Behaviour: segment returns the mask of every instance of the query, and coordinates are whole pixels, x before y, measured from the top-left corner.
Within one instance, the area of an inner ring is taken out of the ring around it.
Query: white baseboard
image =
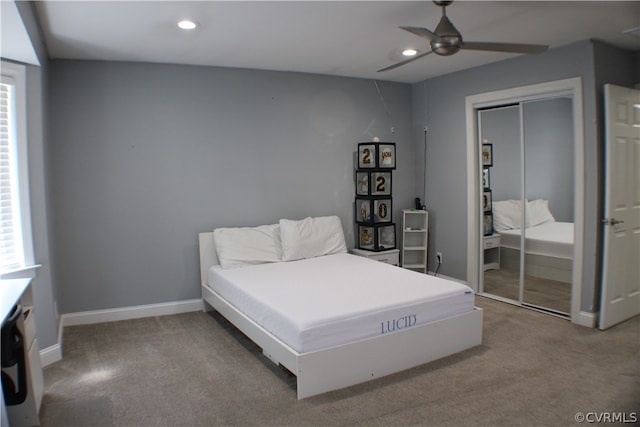
[[[183,313],[203,310],[203,299],[189,300],[136,306],[119,308],[80,312],[76,313],[62,314],[62,323],[63,327],[70,326],[99,323],[141,318]]]
[[[572,323],[582,326],[593,328],[597,327],[598,317],[598,313],[594,313],[582,311],[580,311],[576,317],[571,319]]]
[[[62,319],[59,319],[58,324],[58,330],[57,343],[49,347],[40,350],[40,356],[41,364],[43,368],[60,360],[62,360],[63,354],[62,346],[63,338],[63,328]]]
[[[43,368],[56,362],[62,360],[62,347],[60,343],[59,343],[41,350],[40,351],[40,358],[41,364]]]

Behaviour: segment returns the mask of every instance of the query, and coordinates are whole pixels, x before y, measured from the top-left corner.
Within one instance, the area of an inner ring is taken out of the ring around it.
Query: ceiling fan
[[[533,53],[542,53],[549,47],[545,45],[522,44],[506,43],[480,42],[470,42],[464,41],[461,34],[450,21],[446,14],[446,7],[453,3],[453,0],[432,0],[436,5],[442,7],[442,17],[437,27],[433,32],[425,28],[402,26],[400,28],[411,33],[427,40],[430,44],[430,50],[414,56],[406,60],[393,64],[377,71],[381,72],[393,69],[409,63],[421,58],[431,53],[435,53],[442,56],[448,56],[457,53],[460,49],[528,54]]]

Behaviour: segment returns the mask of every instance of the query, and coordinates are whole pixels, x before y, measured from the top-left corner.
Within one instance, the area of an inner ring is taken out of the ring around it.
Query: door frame
[[[479,147],[477,113],[477,109],[524,101],[564,95],[572,96],[574,149],[574,224],[575,232],[571,295],[571,322],[593,328],[593,316],[581,310],[583,262],[584,246],[583,242],[584,230],[584,141],[582,77],[575,77],[566,79],[466,96],[467,172],[467,282],[477,294],[482,272],[482,241],[481,237],[482,223],[481,200],[481,172],[482,168]]]

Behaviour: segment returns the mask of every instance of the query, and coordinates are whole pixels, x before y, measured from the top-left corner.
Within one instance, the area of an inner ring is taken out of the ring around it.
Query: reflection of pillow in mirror
[[[555,218],[553,216],[550,212],[548,206],[548,200],[538,199],[528,202],[527,201],[526,220],[526,227],[531,227],[544,224],[546,223],[555,222]]]
[[[520,200],[506,200],[504,201],[492,202],[493,212],[494,229],[498,230],[521,229],[522,205]]]

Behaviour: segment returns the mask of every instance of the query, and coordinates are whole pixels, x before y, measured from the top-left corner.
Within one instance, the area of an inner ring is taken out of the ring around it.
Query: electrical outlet
[[[442,264],[443,260],[443,257],[442,252],[437,252],[436,254],[436,258],[438,262],[438,264]]]

